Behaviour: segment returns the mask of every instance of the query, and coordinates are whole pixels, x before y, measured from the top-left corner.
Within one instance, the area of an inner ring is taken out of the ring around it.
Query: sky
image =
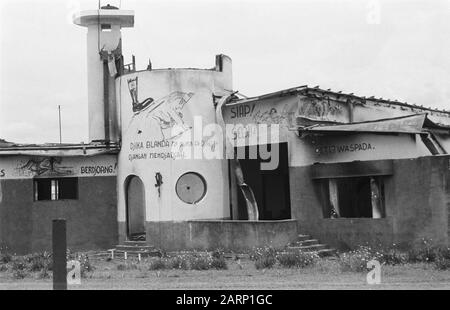
[[[125,62],[130,62],[132,54],[136,56],[138,69],[145,69],[150,58],[154,68],[181,67],[213,68],[216,54],[226,54],[233,59],[233,88],[247,96],[255,96],[301,85],[315,86],[365,96],[396,100],[430,107],[450,110],[450,0],[281,0],[153,0],[102,0],[101,5],[111,4],[135,11],[135,27],[121,30]],[[0,138],[15,142],[28,143],[59,142],[58,105],[61,106],[63,142],[70,143],[88,142],[86,38],[86,29],[72,24],[71,17],[75,11],[98,8],[98,0],[0,0]]]

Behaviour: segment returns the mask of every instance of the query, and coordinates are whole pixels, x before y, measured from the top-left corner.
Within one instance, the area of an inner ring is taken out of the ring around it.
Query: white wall
[[[227,161],[218,159],[191,159],[151,158],[156,154],[178,154],[180,140],[191,136],[194,117],[201,116],[204,125],[215,122],[215,113],[212,95],[225,95],[224,89],[232,89],[231,72],[231,60],[225,57],[226,68],[221,72],[210,70],[178,69],[157,70],[138,72],[120,77],[116,81],[117,95],[121,104],[119,111],[122,137],[122,147],[119,157],[118,188],[118,221],[125,221],[125,179],[130,175],[138,175],[145,185],[146,221],[173,221],[195,219],[213,219],[228,218],[230,214],[229,205],[228,172]],[[192,205],[185,203],[179,199],[175,191],[176,182],[181,175],[190,171],[197,172],[203,176],[207,184],[207,194],[198,204]],[[140,103],[151,97],[153,101],[146,109],[137,114],[133,114],[131,97],[128,86],[128,80],[138,77],[138,98]],[[173,138],[171,130],[177,124],[185,127],[182,135]],[[155,176],[157,172],[161,173],[163,182],[160,197],[156,186]],[[179,105],[182,100],[187,102],[183,105]],[[159,147],[156,143],[163,143]]]
[[[238,105],[226,106],[224,114],[225,122],[229,124],[241,124],[245,125],[263,123],[280,124],[280,142],[289,142],[289,166],[305,166],[320,162],[328,163],[335,162],[345,162],[357,160],[367,160],[390,159],[413,158],[421,156],[432,155],[418,136],[406,134],[392,135],[368,134],[336,135],[311,135],[300,138],[295,130],[295,124],[294,120],[296,116],[303,116],[313,119],[318,119],[328,121],[339,121],[344,122],[348,121],[348,111],[341,105],[333,102],[319,105],[315,109],[316,103],[302,96],[292,96],[279,97],[256,101],[244,102]],[[355,121],[360,121],[382,117],[387,118],[402,115],[391,110],[380,107],[378,112],[372,107],[364,108],[358,107]],[[251,131],[245,134],[252,135]]]

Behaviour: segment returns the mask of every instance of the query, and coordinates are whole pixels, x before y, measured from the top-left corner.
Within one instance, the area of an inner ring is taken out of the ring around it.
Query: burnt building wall
[[[116,196],[116,176],[104,176],[102,177],[78,177],[78,199],[71,200],[41,201],[34,201],[33,179],[8,179],[0,180],[1,197],[0,204],[0,245],[7,248],[12,253],[22,254],[47,250],[51,250],[52,234],[52,219],[63,218],[67,220],[67,242],[68,248],[75,251],[82,250],[93,250],[106,249],[115,245],[118,239]]]
[[[384,176],[384,186],[385,218],[325,218],[323,212],[323,195],[317,180],[312,179],[313,166],[303,167],[290,167],[291,203],[292,217],[298,220],[298,229],[300,233],[307,233],[333,246],[340,248],[352,248],[356,246],[365,244],[389,246],[395,244],[408,246],[419,243],[424,239],[430,240],[434,243],[443,245],[448,244],[450,194],[449,177],[450,172],[449,167],[450,156],[432,156],[413,159],[400,159],[392,161],[393,171],[391,175]]]

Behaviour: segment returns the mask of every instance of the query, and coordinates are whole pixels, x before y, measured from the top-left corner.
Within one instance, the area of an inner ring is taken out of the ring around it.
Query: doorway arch
[[[125,184],[126,202],[126,206],[127,236],[128,240],[137,241],[145,241],[146,237],[145,220],[145,190],[144,185],[142,181],[137,175],[131,175],[126,178]]]

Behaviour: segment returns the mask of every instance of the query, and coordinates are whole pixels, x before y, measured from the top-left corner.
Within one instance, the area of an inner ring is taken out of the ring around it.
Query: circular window
[[[184,202],[190,204],[194,204],[200,201],[206,194],[206,183],[204,179],[200,174],[193,172],[189,172],[182,175],[178,180],[176,184],[176,192],[179,198]]]

